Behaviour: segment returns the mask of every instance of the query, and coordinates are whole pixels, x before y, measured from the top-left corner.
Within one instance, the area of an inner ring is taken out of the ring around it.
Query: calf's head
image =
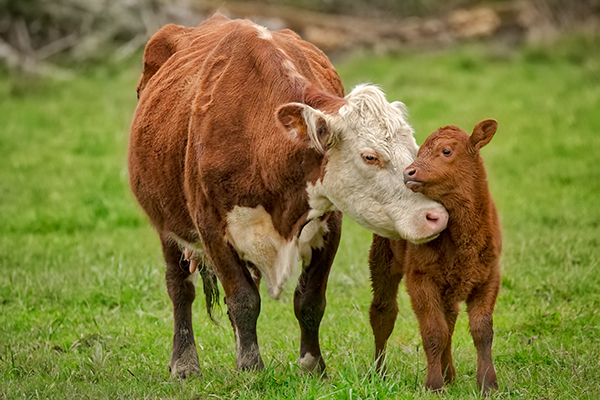
[[[454,126],[447,126],[439,129],[428,137],[419,150],[417,159],[404,170],[404,180],[408,188],[415,192],[421,193],[432,199],[443,202],[445,197],[457,191],[466,190],[467,183],[476,180],[480,175],[485,174],[479,151],[482,147],[489,143],[497,130],[497,122],[492,119],[486,119],[476,125],[471,136]]]
[[[381,236],[393,239],[405,239],[418,243],[434,239],[447,226],[448,214],[442,205],[408,189],[404,184],[403,171],[416,157],[418,149],[412,129],[406,120],[404,106],[401,102],[388,103],[380,90],[373,86],[359,86],[348,95],[332,111],[330,106],[326,113],[301,103],[286,104],[280,108],[277,115],[280,122],[288,131],[298,133],[305,132],[301,136],[326,157],[327,163],[321,179],[308,188],[310,205],[314,209],[324,209],[333,205],[365,228]]]

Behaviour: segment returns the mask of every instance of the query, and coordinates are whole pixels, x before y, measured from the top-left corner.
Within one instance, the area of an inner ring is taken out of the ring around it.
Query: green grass
[[[127,128],[136,103],[135,90],[140,61],[95,67],[69,83],[34,82],[0,73],[0,399],[35,398],[158,398],[327,399],[440,398],[424,391],[425,362],[417,326],[404,287],[400,295],[400,313],[389,347],[389,374],[386,381],[371,373],[373,346],[367,312],[370,294],[366,259],[371,235],[348,219],[328,287],[328,304],[320,335],[330,377],[324,380],[300,374],[295,363],[299,347],[299,334],[291,302],[275,302],[265,295],[259,320],[259,340],[267,371],[241,374],[234,371],[234,340],[223,307],[220,312],[221,328],[210,324],[200,297],[194,306],[195,326],[203,375],[183,382],[170,379],[168,369],[173,321],[163,278],[164,269],[158,240],[128,190],[126,167]],[[493,398],[562,399],[596,399],[600,397],[600,70],[600,48],[596,41],[577,38],[552,48],[530,48],[511,53],[476,44],[446,51],[357,58],[336,65],[348,88],[364,80],[382,85],[391,100],[402,100],[408,105],[419,143],[440,125],[455,124],[468,131],[481,119],[492,117],[499,121],[499,132],[483,153],[504,229],[503,284],[495,312],[495,338],[493,352],[501,390]],[[478,398],[475,382],[476,357],[463,312],[453,338],[458,380],[447,389],[447,398]]]

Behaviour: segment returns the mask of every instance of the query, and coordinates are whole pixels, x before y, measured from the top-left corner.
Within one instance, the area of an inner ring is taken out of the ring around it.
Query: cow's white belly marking
[[[258,268],[265,280],[269,294],[274,298],[279,297],[287,280],[292,276],[298,273],[298,265],[300,260],[309,264],[313,248],[320,248],[324,246],[323,236],[327,231],[327,226],[325,222],[318,220],[310,221],[304,228],[300,236],[295,236],[288,240],[280,235],[274,227],[271,217],[261,205],[255,208],[242,207],[236,206],[227,216],[227,226],[225,238],[237,252],[241,259],[252,263]]]

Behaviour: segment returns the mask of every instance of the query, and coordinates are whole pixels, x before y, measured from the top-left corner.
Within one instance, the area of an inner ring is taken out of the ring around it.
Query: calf
[[[170,366],[174,377],[200,372],[192,325],[192,311],[197,273],[202,276],[208,311],[217,297],[217,277],[225,291],[227,311],[236,339],[236,369],[259,369],[263,367],[257,340],[256,325],[260,310],[259,282],[264,278],[269,294],[277,299],[287,279],[302,261],[302,269],[294,296],[294,310],[300,326],[300,365],[311,371],[324,370],[318,335],[324,310],[327,279],[340,238],[342,211],[366,228],[384,237],[422,241],[434,239],[447,225],[447,212],[440,204],[405,188],[402,171],[415,159],[418,149],[400,102],[388,103],[379,88],[361,85],[345,97],[340,78],[324,54],[289,30],[272,32],[247,20],[231,20],[218,14],[195,29],[168,24],[152,37],[144,52],[144,70],[137,88],[139,100],[132,123],[129,148],[130,187],[160,236],[165,261],[167,289],[173,305],[174,321],[173,353]]]
[[[404,274],[412,305],[419,322],[423,345],[427,359],[426,388],[440,391],[445,381],[450,382],[456,377],[452,359],[451,341],[460,303],[466,300],[470,330],[478,355],[477,381],[480,389],[487,394],[492,389],[497,389],[497,380],[491,356],[493,332],[492,314],[500,285],[499,260],[501,249],[501,234],[497,213],[488,189],[485,170],[479,150],[491,140],[497,128],[496,120],[484,120],[476,125],[471,136],[453,126],[444,127],[433,133],[420,148],[417,159],[404,170],[404,181],[409,188],[442,203],[449,212],[448,228],[436,239],[424,244],[415,244],[402,240],[392,240],[375,235],[371,248],[369,260],[374,297],[370,309],[370,322],[375,336],[375,352],[378,368],[382,368],[386,342],[392,332],[397,314],[397,294],[400,281]]]

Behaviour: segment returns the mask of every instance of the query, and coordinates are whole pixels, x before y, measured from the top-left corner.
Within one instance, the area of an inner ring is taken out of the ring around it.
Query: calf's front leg
[[[427,362],[427,375],[425,384],[426,388],[434,391],[438,391],[442,390],[444,382],[442,367],[442,355],[447,348],[450,342],[450,334],[448,325],[445,318],[440,293],[436,285],[431,281],[427,275],[417,271],[412,271],[407,277],[407,287],[411,300],[412,307],[418,319],[422,338],[423,347],[426,354]]]
[[[452,382],[455,378],[456,374],[452,356],[452,338],[459,311],[459,304],[453,301],[446,301],[444,304],[444,309],[445,317],[448,328],[448,341],[446,347],[442,353],[441,362],[442,360],[442,371],[444,375],[445,382],[448,383]]]

